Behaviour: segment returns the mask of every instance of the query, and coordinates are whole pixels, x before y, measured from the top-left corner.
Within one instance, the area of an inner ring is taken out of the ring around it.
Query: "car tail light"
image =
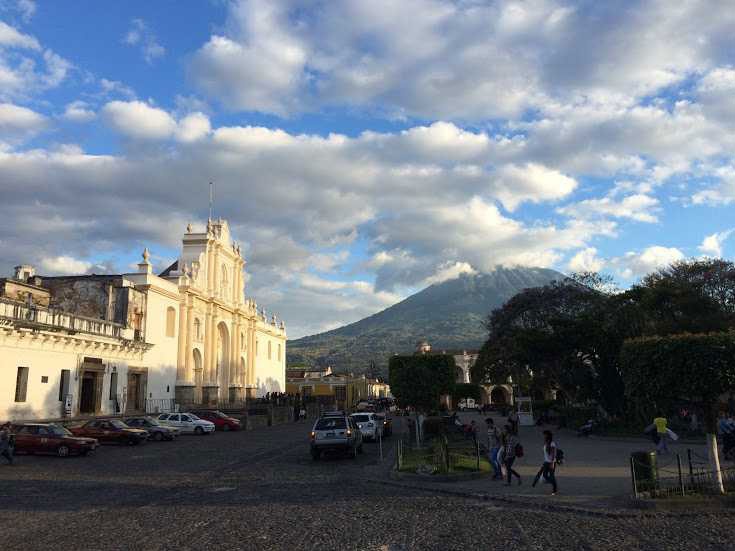
[[[310,434],[311,439],[315,439],[316,434],[315,433],[313,430]]]

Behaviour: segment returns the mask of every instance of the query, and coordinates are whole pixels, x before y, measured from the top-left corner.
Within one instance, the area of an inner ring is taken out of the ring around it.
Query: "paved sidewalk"
[[[426,489],[433,488],[439,491],[452,490],[469,494],[487,494],[491,496],[511,497],[537,501],[547,500],[577,506],[604,508],[627,500],[632,494],[629,457],[633,451],[653,451],[653,442],[644,438],[608,438],[601,437],[579,438],[575,431],[567,430],[555,431],[555,427],[538,427],[520,427],[520,439],[525,451],[524,457],[516,460],[513,468],[522,475],[522,483],[519,487],[514,479],[512,486],[505,486],[503,481],[493,481],[488,477],[456,482],[432,482],[430,477],[407,477],[401,482],[418,484]],[[559,490],[557,496],[550,496],[551,486],[540,480],[536,488],[530,487],[533,479],[543,461],[543,432],[545,428],[553,431],[555,443],[565,452],[565,463],[557,468],[557,479]],[[701,457],[706,457],[705,446],[695,444],[681,444],[677,442],[670,445],[670,454],[659,457],[659,467],[676,473],[676,453],[680,453],[685,469],[687,448],[691,449]],[[486,415],[469,413],[459,415],[464,422],[475,420],[476,424],[484,429]],[[496,424],[502,424],[506,419],[493,415]]]

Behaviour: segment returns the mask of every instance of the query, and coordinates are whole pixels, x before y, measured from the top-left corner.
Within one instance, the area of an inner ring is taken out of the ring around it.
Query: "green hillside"
[[[290,341],[286,344],[288,365],[331,366],[337,371],[349,371],[360,373],[367,371],[372,360],[383,374],[387,373],[388,358],[393,354],[412,352],[418,340],[427,339],[436,351],[444,349],[479,349],[487,336],[482,323],[489,313],[518,292],[526,288],[540,286],[564,276],[553,270],[534,268],[517,268],[513,269],[498,269],[489,274],[466,275],[431,286],[380,312],[356,322],[334,330]]]

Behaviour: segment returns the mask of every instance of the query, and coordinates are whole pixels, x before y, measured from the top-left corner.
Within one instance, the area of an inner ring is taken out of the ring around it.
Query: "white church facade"
[[[239,245],[232,241],[226,220],[209,221],[204,232],[196,232],[188,225],[179,259],[157,276],[153,273],[147,249],[136,273],[53,277],[38,277],[31,266],[17,266],[14,277],[0,280],[0,419],[36,419],[68,416],[155,411],[192,405],[235,405],[262,394],[285,391],[286,332],[284,323],[261,309],[245,294],[244,261]]]

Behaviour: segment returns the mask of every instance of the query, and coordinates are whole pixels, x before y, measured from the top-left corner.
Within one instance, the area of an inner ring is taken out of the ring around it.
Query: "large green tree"
[[[422,413],[428,413],[438,408],[441,395],[446,394],[452,394],[454,386],[455,363],[453,355],[426,354],[428,355],[398,355],[390,357],[389,366],[389,377],[391,392],[401,407],[411,407]]]

